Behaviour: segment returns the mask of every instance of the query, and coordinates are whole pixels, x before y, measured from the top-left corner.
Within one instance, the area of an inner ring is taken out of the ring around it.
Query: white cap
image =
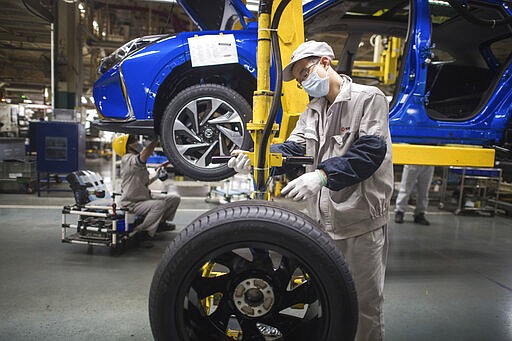
[[[284,81],[289,81],[294,79],[292,72],[293,67],[296,62],[302,59],[310,57],[327,57],[332,61],[335,57],[334,53],[332,49],[327,43],[311,40],[305,42],[298,46],[296,50],[292,54],[290,63],[286,66],[283,70],[282,76]]]

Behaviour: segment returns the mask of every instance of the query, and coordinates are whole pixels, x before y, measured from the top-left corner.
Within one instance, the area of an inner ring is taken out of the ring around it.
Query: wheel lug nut
[[[241,308],[242,312],[243,312],[248,315],[254,315],[254,309],[246,305]]]
[[[273,299],[272,297],[268,297],[264,299],[263,307],[267,310],[269,310],[273,303]]]
[[[267,286],[266,282],[260,279],[256,279],[255,281],[254,279],[254,286],[255,286],[260,289],[263,289],[267,287]]]
[[[242,297],[244,293],[245,290],[243,286],[238,286],[235,291],[234,295],[236,296],[234,297]]]

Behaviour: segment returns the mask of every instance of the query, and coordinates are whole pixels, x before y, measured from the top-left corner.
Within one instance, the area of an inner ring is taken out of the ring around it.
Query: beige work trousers
[[[384,282],[387,259],[388,244],[387,231],[387,225],[378,229],[353,238],[334,241],[343,254],[347,265],[353,278],[357,294],[359,306],[359,322],[355,340],[360,341],[367,341],[384,340],[384,334],[383,305],[384,297]]]
[[[136,214],[141,215],[145,217],[142,223],[135,227],[135,232],[147,231],[148,235],[152,237],[155,235],[158,228],[159,222],[168,220],[173,221],[174,217],[181,200],[180,196],[176,193],[172,193],[162,197],[154,199],[137,202],[129,205],[128,208]]]

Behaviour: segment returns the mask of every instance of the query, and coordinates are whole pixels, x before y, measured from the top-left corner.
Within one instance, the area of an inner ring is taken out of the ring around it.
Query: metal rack
[[[13,137],[0,137],[0,191],[12,191],[17,192],[32,193],[35,187],[36,175],[36,166],[35,159],[26,155],[25,138]]]
[[[0,161],[0,186],[3,192],[6,188],[17,192],[31,193],[36,189],[36,162],[28,157],[24,160],[18,160]]]
[[[457,167],[449,167],[445,169],[445,180],[443,183],[442,197],[441,201],[443,208],[446,204],[446,194],[448,181],[450,176],[455,176],[459,177],[458,184],[455,188],[454,193],[457,194],[457,202],[454,214],[460,214],[466,212],[471,212],[486,213],[492,216],[496,213],[497,207],[497,202],[499,195],[499,188],[501,181],[502,170],[493,168],[479,168]]]

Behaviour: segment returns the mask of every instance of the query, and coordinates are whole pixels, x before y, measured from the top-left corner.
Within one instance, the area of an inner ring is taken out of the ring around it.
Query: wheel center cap
[[[257,278],[250,278],[242,281],[237,285],[233,294],[233,300],[238,310],[243,314],[252,317],[259,317],[269,312],[273,305],[275,299],[272,287],[265,280]]]
[[[264,297],[261,291],[255,288],[251,288],[245,292],[245,299],[248,304],[252,306],[255,306],[262,303]]]
[[[209,128],[206,128],[204,131],[204,136],[207,138],[211,138],[214,134],[214,133],[213,129]]]

